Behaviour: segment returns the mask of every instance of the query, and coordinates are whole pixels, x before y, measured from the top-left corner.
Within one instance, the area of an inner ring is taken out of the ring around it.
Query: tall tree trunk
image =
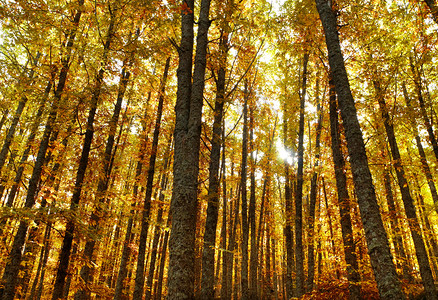
[[[308,266],[307,289],[308,291],[312,291],[314,286],[314,277],[315,273],[314,271],[315,265],[314,242],[314,230],[315,216],[316,204],[318,180],[318,173],[320,150],[320,141],[322,126],[323,110],[321,107],[319,100],[319,77],[317,77],[316,88],[317,106],[317,110],[318,118],[316,131],[315,154],[315,163],[312,177],[311,182],[311,186],[309,212],[308,224],[309,228],[308,241]]]
[[[82,186],[84,181],[94,133],[94,122],[97,109],[97,106],[101,91],[105,71],[108,61],[108,56],[112,39],[114,35],[114,24],[115,20],[111,17],[110,25],[107,32],[102,59],[101,66],[96,76],[96,80],[91,99],[90,108],[88,115],[85,135],[82,148],[82,151],[76,176],[73,192],[70,205],[70,210],[73,212],[77,211],[79,204],[82,191]],[[52,300],[55,300],[63,297],[64,286],[70,259],[70,255],[72,247],[73,237],[75,229],[75,224],[74,220],[68,220],[66,226],[65,232],[61,249],[52,298]]]
[[[121,74],[117,98],[112,117],[109,123],[109,134],[106,142],[105,151],[103,155],[103,169],[101,172],[102,175],[99,180],[95,198],[96,198],[96,206],[91,215],[88,229],[96,236],[101,236],[100,222],[103,216],[105,216],[106,212],[104,208],[107,204],[106,193],[108,189],[112,168],[112,164],[111,164],[113,153],[116,132],[125,92],[129,81],[130,73],[126,69],[129,65],[129,61],[124,60]],[[91,239],[86,242],[83,255],[86,262],[82,267],[80,271],[80,275],[84,285],[79,289],[75,295],[75,299],[80,300],[85,299],[89,299],[90,295],[90,289],[86,286],[92,283],[93,277],[93,271],[91,267],[93,264],[93,256],[96,245],[96,239]],[[108,35],[111,40],[112,31],[109,31]],[[109,30],[112,30],[111,26]]]
[[[330,81],[329,103],[331,138],[331,144],[334,167],[338,197],[339,208],[341,220],[341,227],[345,257],[347,265],[347,274],[349,285],[350,299],[360,299],[360,279],[359,268],[357,260],[355,243],[354,242],[353,229],[351,219],[350,200],[347,187],[347,180],[345,172],[345,162],[341,147],[340,132],[340,128],[338,118],[336,98],[336,93],[333,81]]]
[[[254,111],[255,103],[251,103],[250,110],[250,134],[249,145],[251,154],[250,157],[250,196],[248,220],[250,228],[251,238],[250,265],[250,291],[249,295],[250,299],[255,299],[257,296],[257,286],[258,282],[257,277],[258,255],[258,250],[256,244],[256,235],[257,237],[256,228],[256,193],[255,172],[256,164],[254,154],[255,150],[254,145]]]
[[[317,9],[324,29],[329,58],[329,62],[338,98],[339,105],[346,135],[347,144],[356,192],[365,233],[370,257],[380,296],[383,299],[404,299],[400,283],[397,277],[396,269],[393,263],[387,236],[381,217],[372,180],[362,134],[357,116],[354,100],[351,91],[338,36],[336,15],[332,9],[331,4],[325,0],[316,0]]]
[[[6,161],[7,155],[9,151],[10,146],[14,137],[17,126],[28,99],[26,95],[22,95],[22,96],[19,102],[13,118],[10,126],[7,132],[2,148],[0,152],[0,174],[2,174],[2,169]],[[32,81],[35,73],[35,71],[33,67],[25,81],[27,81],[26,83],[19,81],[19,85],[28,83]],[[42,54],[38,52],[32,64],[36,66],[39,59]]]
[[[414,60],[412,56],[408,59],[410,59],[410,64],[411,70],[413,74],[413,78],[418,101],[420,106],[420,112],[423,119],[424,124],[428,133],[429,140],[432,146],[436,158],[438,161],[438,142],[434,133],[432,125],[430,120],[426,111],[426,107],[423,96],[422,89],[421,75],[417,68],[414,64]]]
[[[219,199],[219,193],[220,183],[219,176],[220,154],[221,144],[222,122],[224,114],[225,95],[226,57],[228,50],[228,35],[224,30],[221,34],[219,45],[220,57],[220,65],[217,76],[216,85],[216,97],[214,111],[214,118],[212,132],[209,171],[209,183],[207,199],[208,201],[206,221],[203,244],[202,265],[201,299],[214,299],[215,292],[214,285],[215,284],[214,271],[215,267],[219,269],[219,265],[215,266],[214,262],[216,235],[218,219]]]
[[[144,276],[146,247],[146,243],[149,225],[150,212],[153,187],[153,181],[155,173],[155,164],[157,155],[161,121],[164,99],[165,89],[170,62],[170,57],[168,57],[166,61],[165,67],[161,83],[159,95],[159,100],[156,118],[149,164],[147,175],[146,192],[144,202],[144,207],[142,212],[140,237],[138,257],[137,258],[137,265],[135,283],[133,298],[136,299],[141,299],[143,295],[144,285]]]
[[[73,19],[73,25],[68,34],[67,42],[65,46],[66,50],[66,54],[61,58],[62,67],[59,75],[59,79],[47,120],[42,138],[40,142],[39,148],[31,177],[29,181],[25,204],[25,208],[32,208],[35,202],[38,186],[40,179],[51,134],[56,121],[59,103],[65,86],[68,72],[70,65],[71,54],[75,38],[82,12],[82,7],[85,0],[78,0],[78,9]],[[10,253],[8,262],[5,268],[2,280],[4,284],[4,288],[0,289],[0,296],[4,300],[13,300],[15,292],[16,281],[22,257],[22,248],[24,244],[27,231],[29,224],[28,220],[22,220],[16,233]]]
[[[425,290],[428,299],[438,299],[433,277],[429,262],[427,253],[424,241],[419,230],[419,224],[416,213],[416,209],[411,194],[410,190],[404,171],[395,135],[394,128],[391,121],[385,101],[385,95],[378,80],[374,80],[373,82],[382,117],[386,131],[388,140],[390,147],[393,160],[392,161],[396,174],[405,210],[412,236],[420,269],[421,276]]]
[[[295,228],[296,244],[295,248],[296,268],[296,282],[297,296],[300,297],[305,293],[304,280],[304,261],[303,238],[303,225],[302,218],[303,206],[302,202],[303,192],[303,167],[304,163],[303,159],[304,153],[304,112],[306,92],[307,82],[307,68],[309,56],[309,52],[306,52],[303,57],[303,70],[301,86],[300,99],[299,131],[298,132],[298,147],[297,186],[295,196],[295,209],[296,213],[295,218]]]
[[[243,300],[249,299],[248,278],[248,249],[249,229],[248,225],[247,190],[247,168],[248,146],[248,98],[249,100],[248,82],[249,81],[245,80],[244,96],[243,119],[242,149],[241,170],[241,183],[240,187],[241,191],[241,203],[242,225],[241,231],[242,235],[241,246],[241,253],[242,257],[241,262],[241,282],[242,294],[241,296]]]
[[[222,273],[221,290],[220,299],[226,299],[227,295],[227,291],[229,290],[228,283],[228,266],[230,262],[230,254],[226,251],[227,247],[227,230],[230,230],[227,225],[228,206],[227,195],[226,175],[225,142],[225,121],[223,121],[222,128],[222,151],[221,166],[222,172],[221,176],[222,182],[222,204],[223,208],[222,213],[222,219],[221,240],[222,262]]]
[[[178,48],[179,56],[179,65],[177,73],[178,85],[175,109],[176,117],[174,135],[175,144],[174,157],[174,180],[172,201],[171,205],[172,227],[169,243],[168,299],[192,299],[194,294],[195,269],[194,271],[195,253],[196,216],[199,164],[199,156],[203,99],[206,59],[208,39],[210,0],[202,0],[198,21],[198,30],[193,79],[192,75],[192,63],[194,31],[194,0],[183,0],[182,3],[184,8],[181,15],[181,29],[182,33],[181,44]]]
[[[122,299],[124,286],[124,282],[128,272],[127,264],[131,253],[131,245],[134,238],[134,234],[132,233],[135,213],[135,208],[137,205],[137,201],[139,182],[143,167],[144,159],[144,149],[147,143],[146,120],[148,113],[148,108],[151,96],[151,92],[149,92],[147,98],[146,102],[146,106],[143,118],[142,127],[143,136],[138,151],[138,159],[136,167],[136,171],[135,175],[133,191],[131,208],[124,240],[117,279],[116,284],[114,296],[114,300],[118,300]]]
[[[32,145],[35,139],[38,129],[40,125],[40,120],[42,115],[44,111],[44,107],[52,87],[52,82],[49,82],[45,90],[44,95],[37,112],[34,118],[34,122],[32,125],[31,130],[26,142],[26,148],[21,157],[18,170],[17,169],[16,175],[14,179],[14,183],[9,192],[8,199],[6,205],[8,207],[12,207],[17,192],[23,175],[24,169],[24,164],[26,163],[30,153]]]
[[[286,159],[284,162],[285,176],[285,205],[286,223],[284,229],[284,233],[286,241],[286,274],[286,288],[287,300],[295,296],[295,291],[292,278],[292,274],[295,273],[295,257],[293,235],[292,231],[293,221],[293,204],[292,193],[290,185],[289,164]],[[287,150],[288,124],[289,120],[285,118],[283,125],[284,127],[284,145]],[[286,110],[284,114],[286,116]]]
[[[426,177],[435,207],[435,209],[438,213],[438,195],[434,180],[427,160],[425,152],[422,145],[417,126],[415,117],[413,115],[413,110],[409,96],[404,83],[402,83],[402,87],[405,101],[408,111],[408,115],[415,138],[418,151],[420,156],[420,160],[422,165],[423,171]]]

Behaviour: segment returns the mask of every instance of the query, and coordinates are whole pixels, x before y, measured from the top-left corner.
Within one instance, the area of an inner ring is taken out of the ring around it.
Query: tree
[[[206,57],[208,37],[207,35],[210,24],[209,16],[210,0],[202,0],[198,23],[198,32],[193,77],[192,73],[192,61],[194,37],[194,0],[183,0],[181,10],[181,43],[178,47],[179,58],[178,75],[178,89],[175,110],[176,118],[175,122],[174,139],[175,143],[173,172],[174,176],[173,193],[171,205],[172,227],[169,243],[169,262],[168,299],[188,299],[193,298],[194,288],[194,249],[196,222],[196,209],[198,186],[200,138]]]
[[[338,36],[336,15],[329,3],[324,0],[316,0],[316,4],[324,30],[329,59],[329,63],[333,78],[343,121],[346,135],[347,144],[356,192],[363,224],[365,231],[371,262],[378,287],[381,299],[404,299],[390,251],[387,237],[380,214],[375,192],[369,168],[362,134],[358,120],[353,97],[351,91]]]

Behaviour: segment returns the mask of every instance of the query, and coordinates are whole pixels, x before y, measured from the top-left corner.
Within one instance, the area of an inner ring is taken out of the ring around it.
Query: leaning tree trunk
[[[208,202],[204,238],[202,261],[201,299],[213,299],[215,292],[214,286],[215,282],[214,274],[215,264],[214,265],[216,235],[218,218],[219,200],[219,187],[220,189],[219,172],[221,143],[222,121],[224,113],[225,95],[226,58],[228,46],[228,36],[226,32],[222,32],[220,40],[219,47],[221,58],[220,65],[217,76],[216,85],[217,90],[214,111],[214,117],[212,133],[209,170],[209,184],[207,197]],[[218,264],[215,268],[219,268]]]
[[[347,180],[345,172],[344,174],[345,166],[344,156],[342,152],[340,136],[340,128],[338,118],[335,87],[330,79],[329,106],[330,115],[331,143],[332,153],[338,197],[339,208],[341,220],[341,227],[345,257],[347,265],[347,276],[349,284],[350,299],[360,299],[360,279],[359,268],[356,253],[356,249],[354,241],[353,230],[351,219],[350,200],[347,187]]]
[[[316,5],[324,30],[328,52],[329,62],[337,94],[345,131],[352,172],[361,215],[366,237],[371,263],[377,283],[380,296],[383,299],[404,299],[404,297],[392,258],[386,232],[381,217],[374,187],[369,167],[363,138],[356,111],[354,100],[351,91],[338,35],[336,15],[331,6],[331,2],[324,0],[316,0]]]
[[[438,213],[438,195],[436,187],[426,156],[425,152],[423,148],[419,134],[415,117],[413,115],[413,110],[409,96],[404,83],[402,83],[402,86],[405,102],[408,109],[408,115],[415,138],[418,151],[419,151],[421,164],[422,164],[423,171],[426,177],[435,207],[435,209]]]
[[[181,2],[184,8],[181,15],[181,28],[182,34],[181,43],[178,48],[179,56],[179,65],[177,73],[178,88],[175,109],[176,114],[174,136],[175,143],[173,172],[174,176],[173,194],[171,205],[172,227],[169,242],[168,299],[193,299],[194,293],[195,269],[195,252],[196,214],[199,167],[199,161],[204,85],[207,49],[208,39],[210,0],[202,0],[198,21],[198,32],[193,77],[192,76],[192,61],[194,38],[194,0],[185,0]]]
[[[391,150],[393,164],[396,174],[408,222],[410,228],[418,262],[420,269],[420,273],[426,293],[427,299],[438,299],[433,277],[428,258],[426,247],[420,230],[419,231],[420,226],[417,218],[415,205],[411,195],[410,189],[405,175],[395,135],[393,124],[388,112],[382,89],[378,80],[374,80],[373,82],[382,117],[386,131],[389,145]]]
[[[436,159],[438,160],[438,142],[435,135],[431,122],[428,116],[426,111],[426,107],[423,96],[422,91],[422,87],[421,76],[416,66],[414,66],[414,62],[412,57],[410,57],[410,65],[412,73],[418,100],[420,107],[420,112],[423,119],[424,124],[428,133],[430,143],[431,143]]]
[[[303,192],[303,167],[304,163],[303,159],[304,151],[304,112],[307,81],[307,68],[309,56],[309,52],[305,52],[303,59],[303,70],[301,86],[300,99],[299,131],[298,132],[298,150],[297,154],[298,158],[297,175],[297,186],[295,196],[295,212],[296,210],[295,223],[296,246],[295,250],[296,268],[296,292],[298,297],[301,297],[305,293],[304,280],[304,262],[303,239],[303,225],[302,216],[303,206],[302,202]]]
[[[100,69],[96,77],[96,82],[92,94],[89,113],[88,114],[86,130],[80,159],[78,169],[76,174],[76,178],[70,205],[70,211],[75,212],[78,208],[82,191],[82,186],[84,181],[94,133],[94,122],[103,81],[105,71],[108,60],[108,55],[112,39],[114,35],[114,21],[112,17],[108,30]],[[68,220],[67,222],[60,255],[59,256],[59,260],[52,298],[54,300],[58,299],[63,297],[63,292],[69,264],[75,226],[74,220]]]
[[[7,155],[9,151],[10,146],[14,137],[17,126],[28,99],[26,95],[23,95],[19,102],[13,118],[10,126],[8,130],[0,152],[0,174],[2,174],[2,169],[6,161]],[[32,81],[35,73],[35,69],[31,69],[27,79],[28,82]],[[35,67],[37,63],[41,54],[38,52],[33,63]],[[27,84],[20,81],[19,84]]]
[[[38,186],[43,168],[51,134],[56,121],[59,103],[65,86],[68,72],[70,65],[71,54],[77,30],[79,26],[79,22],[82,14],[82,7],[85,0],[78,0],[78,6],[79,8],[74,17],[73,21],[73,25],[68,34],[67,42],[65,46],[66,50],[66,54],[61,61],[62,65],[59,77],[59,81],[54,93],[54,98],[49,113],[41,141],[31,177],[28,184],[28,188],[24,207],[28,208],[32,208],[35,202]],[[14,297],[19,268],[22,258],[22,248],[25,242],[26,235],[29,224],[28,220],[22,220],[16,233],[7,264],[5,268],[2,280],[4,286],[0,291],[0,296],[4,300],[12,300]]]

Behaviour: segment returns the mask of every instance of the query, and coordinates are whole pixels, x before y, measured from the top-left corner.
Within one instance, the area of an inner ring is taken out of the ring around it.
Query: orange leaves
[[[181,13],[185,14],[185,15],[189,14],[193,14],[193,10],[188,6],[187,2],[184,1],[180,6]]]

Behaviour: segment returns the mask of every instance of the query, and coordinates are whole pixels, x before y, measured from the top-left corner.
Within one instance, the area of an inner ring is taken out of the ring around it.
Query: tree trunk
[[[417,126],[415,117],[412,115],[413,110],[409,96],[407,92],[406,87],[404,83],[402,83],[402,87],[405,101],[408,111],[408,115],[415,138],[418,151],[419,151],[420,159],[422,165],[423,171],[426,177],[435,207],[435,209],[438,213],[438,195],[434,180],[427,160],[425,152],[422,145]]]
[[[108,54],[113,36],[114,36],[114,20],[112,17],[108,30],[102,58],[101,66],[97,75],[95,85],[92,94],[89,113],[88,114],[86,130],[80,159],[73,192],[70,205],[70,210],[74,213],[78,208],[82,190],[82,186],[84,181],[94,133],[94,128],[93,126],[97,109],[98,102],[103,82],[103,78],[108,60]],[[55,300],[63,297],[63,292],[69,264],[75,226],[74,220],[68,220],[67,223],[60,254],[56,277],[52,296],[52,300]]]
[[[299,115],[298,149],[297,186],[295,196],[295,209],[296,213],[295,218],[295,227],[296,245],[295,249],[296,267],[296,282],[297,296],[300,297],[305,293],[304,280],[304,261],[303,238],[303,225],[302,218],[303,206],[302,202],[303,192],[303,167],[304,163],[303,159],[304,151],[304,112],[306,92],[307,82],[307,68],[309,56],[309,52],[305,52],[303,59],[303,70],[300,97],[300,117]]]
[[[420,106],[420,111],[422,119],[423,117],[424,124],[428,133],[430,143],[431,143],[436,159],[438,160],[438,143],[435,135],[433,129],[431,122],[427,114],[425,104],[422,93],[422,87],[421,76],[419,72],[414,64],[413,58],[410,56],[410,64],[411,70],[413,74],[413,78],[418,101]]]
[[[142,129],[143,135],[138,152],[138,159],[136,167],[136,171],[135,175],[133,191],[131,208],[130,212],[125,236],[122,251],[122,255],[120,261],[119,269],[117,278],[114,296],[114,300],[118,300],[122,299],[125,279],[128,273],[127,267],[129,258],[131,255],[131,245],[134,239],[134,236],[132,232],[133,228],[134,218],[135,212],[134,210],[137,205],[137,201],[139,182],[143,167],[144,153],[144,149],[147,143],[146,120],[148,114],[148,110],[147,110],[151,96],[151,92],[149,92],[147,98],[146,108],[144,113],[142,125]]]
[[[195,251],[196,215],[198,184],[200,139],[206,59],[208,39],[210,0],[202,0],[198,22],[198,30],[193,79],[192,75],[192,64],[194,29],[194,0],[183,0],[184,8],[182,12],[181,29],[182,33],[181,44],[179,48],[179,65],[177,73],[178,85],[175,109],[176,117],[174,135],[175,144],[174,157],[174,183],[171,207],[172,227],[169,242],[168,299],[192,299],[194,295],[195,266]]]
[[[256,229],[256,194],[255,172],[256,164],[254,154],[253,154],[256,150],[254,147],[254,110],[255,104],[251,103],[250,110],[250,136],[249,143],[251,155],[250,156],[250,193],[249,212],[248,219],[250,228],[251,236],[250,266],[250,291],[249,295],[250,299],[255,299],[257,296],[257,286],[258,282],[257,277],[258,255],[258,250],[256,244],[256,238],[257,234]]]
[[[292,231],[293,221],[293,204],[292,193],[290,185],[289,164],[286,159],[284,162],[285,176],[285,205],[286,223],[284,229],[284,233],[286,241],[286,250],[285,248],[286,256],[286,288],[287,300],[295,296],[295,292],[292,275],[295,273],[295,257],[293,235]],[[287,149],[288,124],[289,120],[285,119],[283,124],[284,128],[284,145]],[[286,112],[283,114],[286,115]]]
[[[2,148],[0,152],[0,174],[2,174],[2,169],[6,161],[7,155],[9,151],[10,146],[14,137],[16,129],[22,113],[28,100],[27,96],[23,95],[19,102],[13,118],[10,126],[6,135]],[[31,69],[31,70],[26,81],[31,82],[33,79],[35,73],[35,69]],[[33,64],[35,67],[37,63],[41,55],[42,54],[38,52],[34,60]],[[20,80],[18,84],[20,85],[22,84],[27,85]]]
[[[74,17],[73,21],[73,25],[68,34],[68,39],[66,45],[66,55],[61,59],[62,67],[59,76],[59,81],[55,91],[53,100],[40,144],[36,160],[31,177],[29,181],[25,204],[25,208],[32,208],[35,202],[38,186],[40,179],[50,138],[57,116],[59,103],[65,86],[68,72],[70,65],[71,54],[82,11],[84,0],[79,0],[78,3],[79,8]],[[2,280],[4,287],[0,291],[0,297],[4,300],[13,300],[15,293],[15,289],[19,268],[22,258],[22,248],[24,244],[27,231],[29,224],[28,220],[21,220],[14,239],[8,262],[5,268]]]
[[[308,241],[308,266],[307,289],[308,291],[312,291],[314,286],[314,277],[315,273],[314,271],[315,265],[314,242],[314,233],[315,213],[316,207],[318,171],[319,164],[320,148],[320,141],[322,126],[323,110],[321,107],[318,96],[319,90],[319,78],[317,78],[316,86],[317,108],[318,119],[317,124],[316,132],[315,153],[315,162],[314,169],[311,181],[310,203],[308,223],[309,228]]]
[[[347,274],[349,285],[350,299],[360,299],[360,279],[359,268],[357,260],[355,243],[354,242],[353,229],[351,219],[350,200],[347,187],[347,180],[345,172],[345,162],[341,147],[340,132],[340,128],[338,118],[335,88],[332,81],[330,81],[330,90],[329,95],[331,140],[331,144],[334,167],[338,197],[339,209],[341,220],[341,227],[345,257],[347,265]]]
[[[133,298],[136,299],[142,299],[144,288],[144,276],[146,247],[146,243],[149,225],[150,211],[153,187],[153,181],[155,173],[155,164],[157,155],[161,121],[164,99],[165,89],[170,62],[170,57],[168,57],[165,66],[160,88],[159,99],[156,118],[149,164],[147,175],[146,192],[144,202],[144,207],[142,212],[140,237],[138,257],[137,258],[137,265],[135,283]]]
[[[383,299],[404,299],[400,284],[392,258],[386,233],[381,217],[372,180],[362,134],[357,116],[354,100],[351,91],[338,36],[336,16],[328,1],[322,0],[316,0],[317,9],[321,19],[324,30],[329,57],[329,63],[338,96],[338,100],[344,125],[348,149],[355,187],[364,228],[370,257],[380,296]]]
[[[214,286],[215,282],[214,273],[215,266],[214,264],[215,248],[217,224],[218,220],[219,196],[219,191],[220,185],[219,176],[220,154],[221,144],[222,122],[224,114],[225,94],[226,58],[228,50],[228,35],[224,30],[221,34],[219,45],[220,57],[220,65],[217,76],[216,85],[217,90],[214,111],[214,118],[212,132],[209,171],[209,183],[207,199],[208,203],[203,245],[202,264],[201,299],[214,299]],[[215,268],[219,268],[218,264]]]
[[[389,145],[391,150],[393,164],[397,177],[405,210],[412,236],[420,269],[421,278],[422,278],[426,294],[428,299],[438,299],[433,277],[429,262],[427,253],[423,238],[422,239],[419,223],[417,218],[415,205],[411,195],[409,186],[406,179],[395,135],[394,128],[392,124],[384,98],[385,96],[378,80],[374,80],[373,82],[382,117],[386,131]]]
[[[249,228],[248,224],[247,191],[247,168],[248,146],[248,100],[249,98],[248,83],[245,79],[244,99],[243,116],[243,121],[242,148],[241,171],[241,203],[242,225],[241,234],[242,232],[241,249],[241,253],[242,257],[241,262],[241,280],[242,294],[241,296],[243,300],[249,299],[248,278],[248,250]]]
[[[221,176],[222,182],[222,204],[223,208],[222,213],[222,219],[221,240],[222,262],[222,273],[221,290],[220,299],[227,299],[227,291],[229,290],[228,281],[228,266],[230,263],[230,254],[226,251],[227,247],[227,230],[229,230],[227,224],[228,206],[227,195],[226,174],[225,143],[225,121],[223,121],[222,128],[222,151],[221,166],[222,172]]]
[[[23,175],[24,169],[24,164],[26,163],[30,153],[32,145],[35,139],[38,129],[40,125],[40,120],[42,115],[44,111],[44,107],[53,84],[49,82],[45,90],[43,98],[38,109],[37,113],[34,118],[34,122],[32,125],[31,130],[26,142],[26,148],[21,157],[18,170],[17,169],[16,175],[14,179],[14,183],[9,192],[8,199],[6,205],[8,207],[12,207],[17,192]]]

